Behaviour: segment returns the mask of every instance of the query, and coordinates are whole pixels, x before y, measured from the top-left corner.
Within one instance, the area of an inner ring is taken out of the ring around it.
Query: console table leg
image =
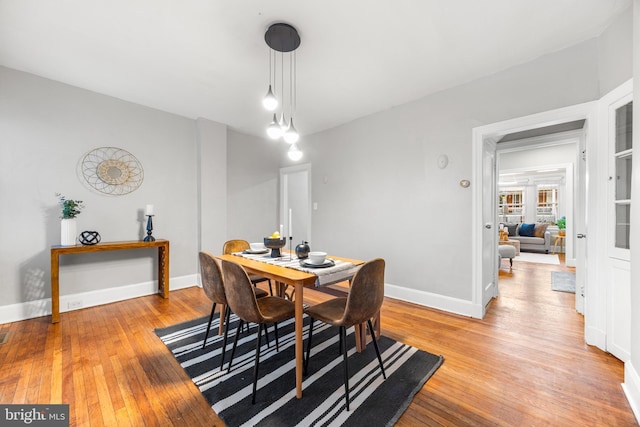
[[[158,247],[158,292],[165,298],[169,298],[169,245],[167,245]]]
[[[51,298],[52,312],[51,323],[58,323],[60,319],[59,316],[59,254],[52,252],[51,255]]]

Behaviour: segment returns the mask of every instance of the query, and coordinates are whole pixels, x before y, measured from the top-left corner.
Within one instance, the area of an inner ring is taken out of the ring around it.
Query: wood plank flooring
[[[612,356],[585,344],[583,338],[583,318],[574,311],[574,294],[550,291],[550,271],[572,271],[567,267],[519,262],[516,257],[512,271],[504,260],[500,275],[500,297],[493,301],[484,320],[472,319],[386,298],[382,312],[383,333],[392,338],[445,357],[445,363],[426,384],[397,423],[401,426],[431,425],[460,426],[632,426],[637,425],[620,385],[623,380],[623,364]],[[61,314],[61,323],[51,325],[49,316],[0,326],[0,332],[10,332],[8,343],[0,345],[0,403],[70,403],[71,426],[206,426],[223,425],[182,369],[155,335],[153,330],[209,314],[210,303],[198,287],[172,291],[169,300],[151,296]],[[329,298],[327,293],[305,292],[305,301],[313,303]]]

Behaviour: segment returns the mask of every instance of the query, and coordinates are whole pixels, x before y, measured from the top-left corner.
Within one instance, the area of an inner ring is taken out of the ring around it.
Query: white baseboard
[[[474,304],[470,301],[458,299],[422,291],[389,284],[385,283],[385,296],[441,310],[471,317],[481,319],[482,317],[482,306]]]
[[[625,364],[625,380],[622,386],[624,392],[631,407],[637,422],[640,423],[640,377],[630,361]]]
[[[606,351],[606,335],[605,331],[592,327],[587,327],[585,330],[585,342],[590,345],[595,346],[604,351]]]
[[[157,281],[150,281],[137,284],[128,285],[93,291],[60,296],[60,313],[64,312],[96,306],[157,293]],[[51,315],[51,298],[37,300],[4,306],[0,306],[0,324],[9,323],[44,316]],[[170,278],[170,291],[198,285],[197,274]]]

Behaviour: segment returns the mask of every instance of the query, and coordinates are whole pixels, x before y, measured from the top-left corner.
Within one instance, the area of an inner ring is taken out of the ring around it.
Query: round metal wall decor
[[[143,182],[144,174],[142,166],[135,156],[125,150],[115,147],[102,147],[93,150],[86,154],[81,163],[81,169],[83,177],[90,186],[102,193],[113,195],[122,195],[130,193],[136,190]]]

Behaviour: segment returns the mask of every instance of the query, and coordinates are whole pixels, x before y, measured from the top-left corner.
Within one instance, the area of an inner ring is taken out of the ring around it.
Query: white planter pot
[[[77,219],[73,218],[68,219],[61,219],[61,246],[69,246],[76,245],[77,231],[76,220]]]

